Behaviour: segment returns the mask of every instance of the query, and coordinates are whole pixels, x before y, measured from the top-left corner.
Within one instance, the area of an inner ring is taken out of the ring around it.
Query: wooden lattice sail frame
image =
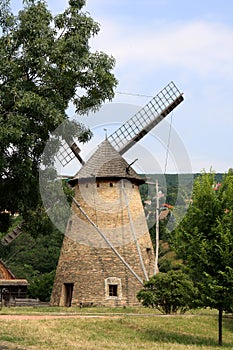
[[[161,121],[184,100],[183,95],[176,86],[173,81],[168,84],[142,108],[132,117],[117,130],[107,138],[109,141],[116,150],[122,155],[131,148],[134,144],[140,140]],[[64,166],[70,162],[76,157],[83,166],[84,162],[80,155],[80,149],[72,138],[71,136],[68,140],[64,138],[61,143],[61,147],[58,153],[57,157],[60,163]]]

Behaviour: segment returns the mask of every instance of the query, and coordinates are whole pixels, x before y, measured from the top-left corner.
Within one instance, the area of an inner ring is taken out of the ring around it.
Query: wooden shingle
[[[127,162],[114,148],[109,142],[108,140],[104,140],[100,145],[95,152],[75,176],[74,178],[69,181],[72,184],[82,180],[95,179],[99,180],[108,178],[115,179],[119,178],[124,179],[132,180],[138,183],[145,183],[141,176],[136,173],[135,171]]]

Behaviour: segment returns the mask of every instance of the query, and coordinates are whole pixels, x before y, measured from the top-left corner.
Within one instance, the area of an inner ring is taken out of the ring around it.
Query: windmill
[[[183,101],[183,96],[172,81],[156,95],[151,101],[111,135],[100,144],[96,151],[85,163],[80,156],[80,150],[72,139],[64,140],[62,149],[58,156],[58,158],[64,166],[76,156],[83,166],[69,182],[75,191],[72,206],[72,213],[68,221],[56,273],[51,299],[51,305],[69,306],[74,305],[100,305],[113,306],[134,305],[138,304],[136,294],[142,287],[144,281],[154,274],[155,257],[139,192],[139,186],[145,182],[126,161],[122,156],[128,150],[162,120],[177,106]]]

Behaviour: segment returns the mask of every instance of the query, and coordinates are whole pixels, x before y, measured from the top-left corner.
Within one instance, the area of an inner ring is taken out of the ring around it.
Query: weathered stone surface
[[[61,251],[51,298],[51,304],[63,306],[85,304],[113,306],[134,305],[139,304],[135,294],[142,288],[140,281],[146,280],[146,275],[152,276],[153,272],[155,257],[140,197],[138,175],[130,178],[117,178],[114,171],[115,180],[108,175],[94,182],[92,178],[84,182],[75,180],[75,198],[85,214],[73,202],[72,207],[72,214],[68,223],[66,233]],[[144,269],[140,261],[144,261]],[[92,169],[89,163],[88,169]],[[125,166],[125,161],[121,163]],[[114,162],[110,165],[114,167]],[[119,167],[119,161],[116,166]],[[112,248],[116,249],[115,253]]]
[[[57,270],[51,301],[51,305],[66,305],[67,302],[64,289],[64,284],[73,284],[72,304],[89,303],[112,306],[119,305],[133,305],[138,304],[136,296],[137,292],[142,288],[141,284],[104,240],[94,227],[90,224],[77,207],[73,204],[73,213],[67,228],[67,232],[63,244]],[[150,277],[153,273],[154,254],[152,245],[145,218],[140,196],[139,190],[137,185],[132,186],[132,182],[127,182],[125,189],[129,203],[130,216],[127,208],[125,196],[120,187],[118,182],[114,182],[112,187],[109,186],[109,181],[100,182],[100,185],[95,192],[91,186],[88,187],[88,192],[84,199],[82,193],[77,185],[75,198],[88,215],[91,220],[96,224],[117,250],[122,257],[142,280],[146,279],[140,261],[138,252],[132,230],[135,233],[147,273]],[[118,296],[109,296],[106,285],[106,280],[112,278],[119,279]],[[98,197],[100,192],[102,202],[104,203],[101,208],[100,202],[95,208],[93,200],[88,201],[92,192],[92,197]],[[106,203],[113,203],[109,207]],[[114,199],[117,203],[115,206]],[[130,224],[130,217],[132,221]]]

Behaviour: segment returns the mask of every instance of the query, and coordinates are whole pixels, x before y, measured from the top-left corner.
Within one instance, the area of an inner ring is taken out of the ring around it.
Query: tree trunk
[[[222,307],[219,307],[218,312],[219,310],[218,323],[218,343],[221,347],[222,343],[222,320],[223,312]]]

